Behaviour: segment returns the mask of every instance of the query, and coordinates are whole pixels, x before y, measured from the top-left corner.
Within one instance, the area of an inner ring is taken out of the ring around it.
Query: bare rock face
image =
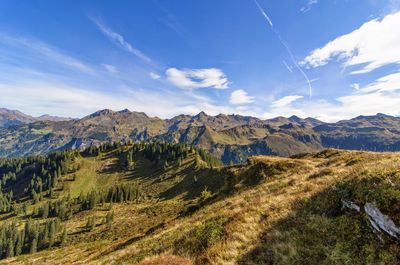
[[[384,232],[393,237],[399,240],[400,236],[400,230],[389,217],[381,213],[381,211],[372,204],[370,203],[366,203],[364,207],[364,210],[370,222],[374,229],[380,232]]]
[[[345,200],[343,199],[341,200],[343,208],[346,208],[357,211],[358,212],[360,212],[360,207],[356,204],[351,201]]]
[[[371,203],[366,203],[363,208],[363,211],[366,215],[374,231],[378,236],[382,241],[382,239],[379,233],[385,233],[394,238],[400,239],[400,230],[388,216],[383,214],[380,210]],[[361,211],[361,207],[357,205],[357,204],[349,200],[341,199],[342,207],[348,209],[357,211],[359,214]]]

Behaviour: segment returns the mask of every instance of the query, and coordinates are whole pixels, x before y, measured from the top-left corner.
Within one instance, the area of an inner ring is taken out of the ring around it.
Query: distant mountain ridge
[[[220,114],[215,116],[208,115],[204,112],[194,115],[179,115],[169,119],[163,119],[149,116],[142,112],[134,112],[128,110],[116,111],[104,109],[79,119],[65,120],[39,119],[31,120],[28,115],[18,112],[12,112],[20,122],[0,128],[0,156],[16,156],[48,153],[52,151],[70,148],[81,148],[110,141],[143,140],[151,139],[164,141],[188,143],[208,150],[226,163],[233,162],[244,162],[250,155],[271,155],[288,156],[301,153],[318,151],[330,147],[346,149],[380,151],[400,151],[400,118],[382,114],[370,116],[360,116],[349,120],[345,120],[334,123],[327,123],[311,118],[304,119],[294,116],[288,118],[280,117],[264,120],[249,116]]]
[[[40,117],[34,117],[21,112],[22,111],[15,110],[11,110],[4,108],[0,108],[0,127],[7,127],[15,125],[25,124],[34,122],[39,121],[62,121],[71,120],[71,118],[67,118],[55,116],[47,115],[47,114],[39,116]]]

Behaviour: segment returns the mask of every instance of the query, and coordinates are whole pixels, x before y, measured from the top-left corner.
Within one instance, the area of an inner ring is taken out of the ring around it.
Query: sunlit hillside
[[[374,224],[365,207],[371,205],[395,224],[400,224],[400,178],[398,170],[400,163],[400,155],[393,153],[380,154],[376,153],[329,150],[314,154],[305,154],[290,158],[258,156],[249,158],[246,164],[224,167],[213,157],[202,151],[188,146],[161,143],[153,144],[143,142],[139,144],[110,145],[89,149],[81,153],[69,151],[59,155],[68,159],[63,162],[56,184],[47,189],[43,187],[41,192],[31,192],[32,180],[28,173],[40,159],[24,163],[18,174],[3,183],[4,197],[8,191],[13,191],[15,200],[8,211],[1,214],[1,232],[17,235],[12,248],[2,236],[2,255],[6,264],[243,264],[398,264],[400,249],[395,232],[391,235]],[[24,231],[28,223],[32,227],[39,226],[38,231],[26,232],[24,244],[20,243],[19,231]],[[1,171],[5,172],[6,164],[12,160],[2,160]],[[32,250],[32,243],[36,239],[36,249]]]

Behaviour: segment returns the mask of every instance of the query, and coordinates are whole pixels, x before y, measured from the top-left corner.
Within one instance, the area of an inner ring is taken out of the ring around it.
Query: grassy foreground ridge
[[[182,144],[140,142],[124,144],[108,144],[82,151],[68,151],[37,157],[0,160],[2,182],[0,226],[1,263],[8,264],[260,264],[398,264],[400,260],[400,243],[396,237],[375,229],[364,207],[371,204],[399,227],[400,221],[400,154],[328,150],[317,153],[300,155],[290,158],[262,156],[250,157],[245,164],[226,166],[204,151]],[[356,211],[349,204],[360,208]]]

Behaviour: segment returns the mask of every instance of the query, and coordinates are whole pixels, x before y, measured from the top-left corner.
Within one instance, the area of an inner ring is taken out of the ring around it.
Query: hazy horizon
[[[230,2],[220,0],[199,2],[153,1],[121,2],[119,6],[108,2],[87,1],[71,4],[59,0],[49,5],[46,1],[26,2],[17,6],[13,1],[3,1],[0,13],[0,106],[21,111],[32,116],[46,114],[65,117],[81,117],[101,109],[129,109],[164,118],[182,114],[194,114],[204,111],[211,115],[235,113],[264,119],[280,116],[312,117],[326,121],[336,121],[362,115],[373,115],[379,112],[397,116],[400,103],[400,30],[400,0],[351,1],[327,1],[307,0],[287,2],[259,0]]]
[[[166,117],[160,117],[156,115],[149,115],[145,112],[142,113],[144,113],[150,117],[157,118],[165,119],[169,119],[182,115],[186,115],[195,116],[201,113],[205,113],[205,114],[210,116],[227,115],[236,115],[247,116],[257,118],[261,120],[265,120],[277,118],[279,117],[288,118],[295,116],[301,118],[301,119],[312,118],[320,120],[320,121],[329,123],[330,122],[336,122],[341,120],[333,121],[325,121],[321,119],[319,119],[315,117],[309,117],[311,116],[304,117],[296,115],[284,116],[277,116],[269,118],[260,118],[255,116],[247,115],[243,115],[236,113],[220,113],[213,115],[209,114],[204,111],[201,111],[197,113],[183,113],[172,116]],[[1,107],[0,108],[1,109],[6,109],[12,111],[17,111],[35,118],[39,118],[45,116],[57,117],[61,118],[72,119],[81,119],[92,114],[105,110],[110,110],[114,112],[121,112],[127,110],[131,112],[142,112],[140,111],[133,110],[126,108],[117,110],[115,109],[100,109],[96,111],[90,113],[84,114],[83,115],[78,117],[66,116],[62,116],[52,115],[47,113],[35,116],[28,114],[16,109],[9,109]],[[370,116],[378,115],[381,114],[396,117],[400,117],[400,115],[390,115],[383,113],[379,112],[371,115]],[[350,118],[355,118],[359,116],[364,116],[364,115],[358,115]],[[365,116],[369,116],[370,115],[366,115]]]

